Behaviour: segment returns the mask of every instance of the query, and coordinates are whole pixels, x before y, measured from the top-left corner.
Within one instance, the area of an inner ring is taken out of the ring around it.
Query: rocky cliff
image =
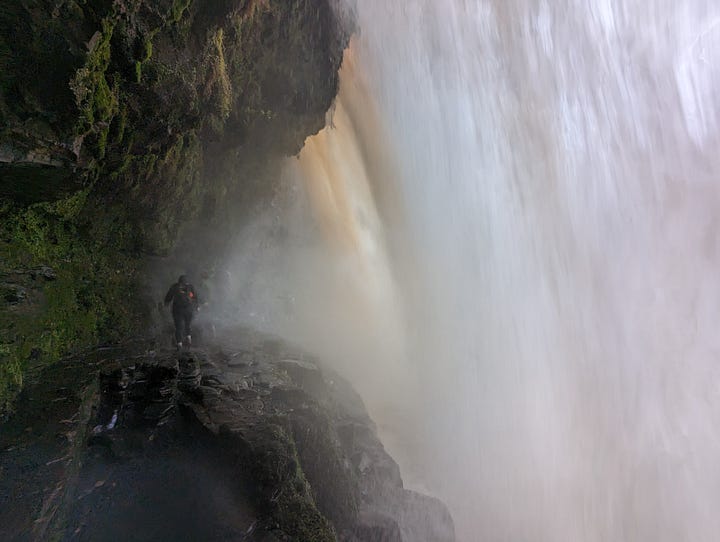
[[[240,228],[249,210],[274,194],[281,158],[298,153],[306,137],[320,130],[337,91],[338,70],[349,34],[325,0],[0,0],[0,540],[241,540],[254,541],[441,542],[454,540],[452,520],[442,502],[404,489],[397,464],[386,453],[358,395],[343,380],[308,355],[274,338],[230,328],[200,349],[178,354],[150,326],[153,301],[147,297],[149,260],[185,261],[177,254],[190,249],[199,266],[210,267],[223,252],[226,235]]]
[[[19,398],[18,414],[0,428],[0,534],[3,540],[192,540],[219,541],[224,540],[319,542],[337,540],[351,542],[453,542],[453,521],[440,501],[404,489],[397,465],[385,451],[359,397],[341,378],[321,366],[318,361],[272,337],[235,329],[217,338],[213,346],[178,356],[147,341],[90,351],[43,370]]]
[[[47,363],[72,350],[123,337],[146,324],[148,305],[139,288],[145,255],[171,253],[184,223],[195,220],[196,228],[231,229],[250,205],[272,192],[277,157],[297,153],[307,136],[320,129],[337,90],[337,73],[348,34],[337,23],[328,0],[4,0],[0,9],[0,416],[20,389],[27,368]]]

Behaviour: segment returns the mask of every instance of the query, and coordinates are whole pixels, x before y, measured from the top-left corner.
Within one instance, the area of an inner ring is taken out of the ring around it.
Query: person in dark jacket
[[[182,348],[183,344],[189,347],[192,343],[191,330],[191,324],[194,313],[199,308],[199,301],[193,286],[187,282],[186,275],[179,276],[178,282],[172,285],[166,294],[164,302],[166,306],[172,303],[172,312],[175,328],[175,337],[178,349]]]

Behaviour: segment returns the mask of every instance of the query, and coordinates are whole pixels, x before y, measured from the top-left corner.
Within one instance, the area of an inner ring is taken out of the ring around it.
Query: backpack
[[[186,284],[184,285],[179,285],[178,290],[175,301],[177,305],[183,308],[187,308],[192,306],[194,304],[195,298],[191,285]]]

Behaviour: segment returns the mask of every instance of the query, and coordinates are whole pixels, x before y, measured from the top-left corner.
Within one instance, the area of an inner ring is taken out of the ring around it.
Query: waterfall
[[[290,179],[302,179],[307,206],[320,230],[322,261],[310,292],[326,290],[321,309],[306,303],[317,324],[311,344],[323,344],[322,325],[343,326],[357,356],[343,369],[358,385],[400,463],[407,484],[436,494],[451,507],[460,541],[711,542],[720,530],[720,336],[720,161],[719,157],[720,4],[703,0],[364,0],[355,6],[359,31],[344,62],[339,100],[328,125],[287,168]]]

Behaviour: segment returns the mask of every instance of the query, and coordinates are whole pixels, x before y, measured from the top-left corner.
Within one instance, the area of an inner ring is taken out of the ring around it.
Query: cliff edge
[[[358,395],[345,382],[314,359],[274,338],[236,329],[210,346],[179,355],[144,341],[88,352],[45,369],[22,393],[17,414],[0,427],[0,532],[4,540],[194,540],[410,542],[453,542],[453,522],[445,506],[435,499],[404,489],[398,466],[384,449]]]

